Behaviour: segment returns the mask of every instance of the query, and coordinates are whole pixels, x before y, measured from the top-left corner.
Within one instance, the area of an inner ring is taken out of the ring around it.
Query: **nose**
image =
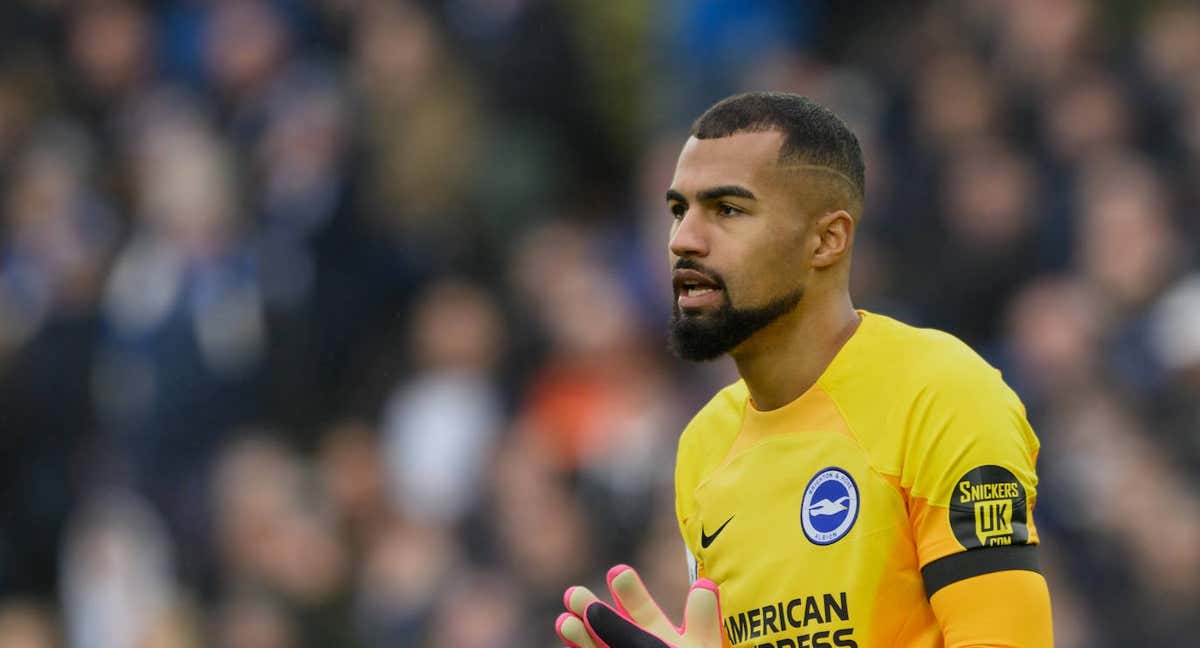
[[[678,257],[691,256],[706,257],[709,252],[709,242],[702,218],[692,210],[688,210],[680,220],[676,221],[673,227],[669,243],[669,249],[672,255]]]

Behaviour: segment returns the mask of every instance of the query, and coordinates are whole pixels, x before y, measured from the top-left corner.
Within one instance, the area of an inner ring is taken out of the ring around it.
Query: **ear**
[[[855,230],[856,224],[850,213],[844,210],[837,210],[826,213],[818,218],[814,224],[814,234],[817,244],[812,256],[812,264],[814,268],[824,269],[834,265],[847,256],[850,251]]]

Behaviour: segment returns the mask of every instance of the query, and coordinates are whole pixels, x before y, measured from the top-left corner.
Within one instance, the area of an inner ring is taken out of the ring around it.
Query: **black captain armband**
[[[947,512],[951,529],[957,541],[966,551],[949,555],[931,562],[922,569],[927,597],[953,582],[988,573],[1009,570],[1023,570],[1039,572],[1036,545],[1029,545],[1029,509],[1025,487],[1011,471],[998,465],[981,465],[967,472],[955,484]]]
[[[981,548],[949,555],[929,563],[922,570],[926,594],[929,599],[938,591],[946,586],[965,579],[994,572],[1013,570],[1031,571],[1041,573],[1038,558],[1037,545],[1022,544],[1007,546]]]

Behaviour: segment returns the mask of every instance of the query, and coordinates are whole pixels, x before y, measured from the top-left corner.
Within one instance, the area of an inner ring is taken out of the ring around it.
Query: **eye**
[[[728,203],[722,203],[718,205],[718,212],[721,216],[728,217],[741,215],[745,213],[744,211]]]
[[[675,203],[670,206],[670,210],[674,220],[681,220],[686,213],[687,209],[686,205],[679,203]]]

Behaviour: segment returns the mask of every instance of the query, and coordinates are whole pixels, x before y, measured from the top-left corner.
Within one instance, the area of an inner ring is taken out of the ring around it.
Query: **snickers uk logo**
[[[968,471],[955,485],[948,512],[953,533],[965,549],[1028,543],[1026,491],[1019,480],[1007,469],[994,465],[984,465]]]

